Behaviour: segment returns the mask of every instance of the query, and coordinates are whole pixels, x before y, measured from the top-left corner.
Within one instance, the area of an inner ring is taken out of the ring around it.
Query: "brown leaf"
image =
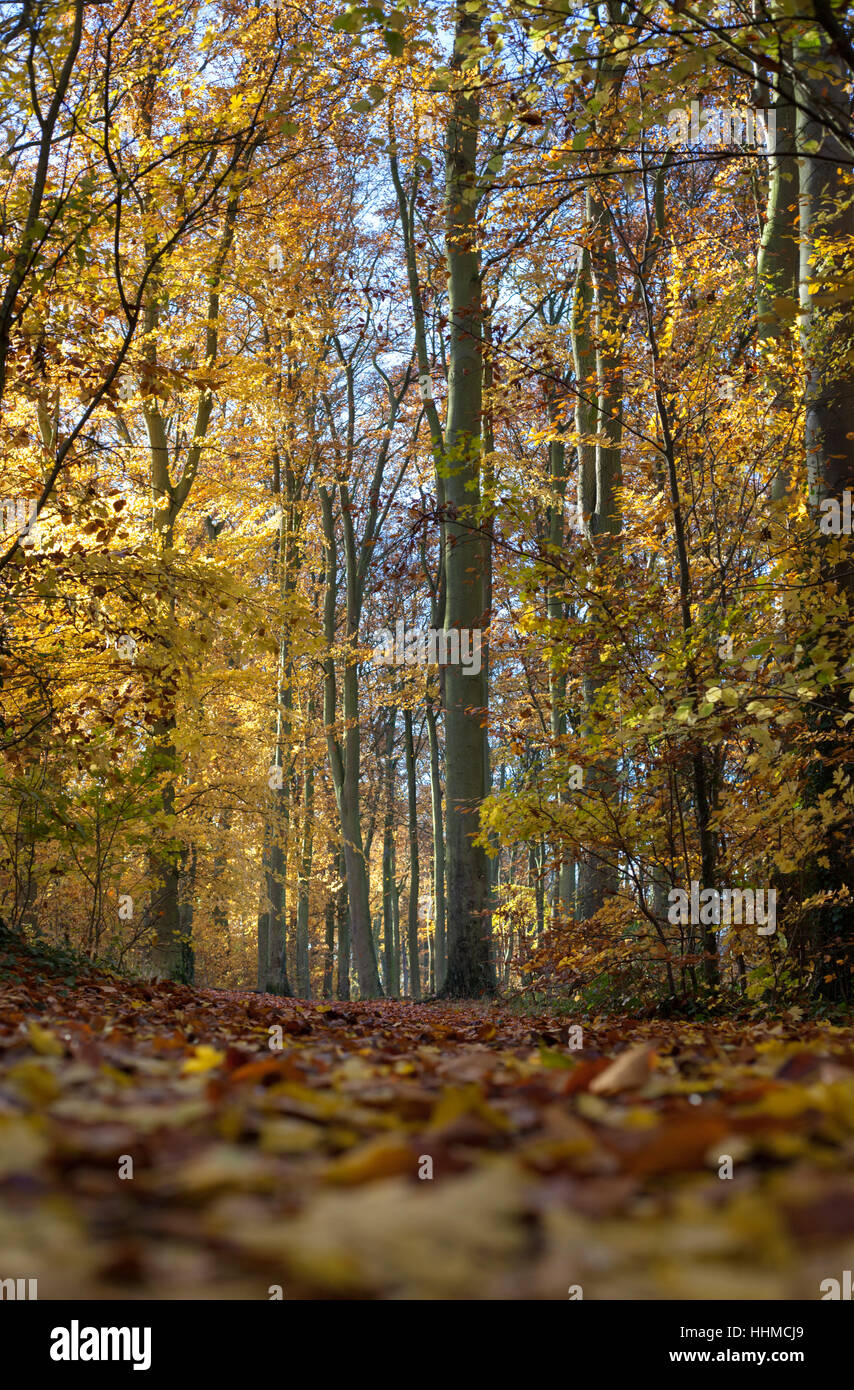
[[[622,1053],[599,1075],[591,1082],[589,1089],[593,1094],[608,1095],[615,1094],[624,1090],[638,1088],[644,1084],[657,1063],[657,1054],[644,1043]]]

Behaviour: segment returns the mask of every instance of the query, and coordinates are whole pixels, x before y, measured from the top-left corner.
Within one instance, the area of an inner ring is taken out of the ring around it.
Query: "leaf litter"
[[[70,985],[9,948],[0,985],[0,1276],[38,1278],[40,1299],[266,1299],[277,1285],[286,1299],[564,1299],[579,1285],[585,1299],[814,1299],[822,1280],[854,1266],[854,1030],[805,1021],[794,1011],[769,1024],[593,1019],[583,1023],[582,1047],[569,1048],[567,1023],[486,1005],[388,1001],[322,1004],[160,982],[134,984],[94,970]]]

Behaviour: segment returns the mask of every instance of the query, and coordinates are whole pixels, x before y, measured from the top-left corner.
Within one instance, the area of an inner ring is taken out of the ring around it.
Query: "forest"
[[[851,1299],[854,1235],[854,29],[844,0],[376,0],[18,0],[0,4],[0,752],[0,1285],[40,1279],[44,1298],[569,1299]]]

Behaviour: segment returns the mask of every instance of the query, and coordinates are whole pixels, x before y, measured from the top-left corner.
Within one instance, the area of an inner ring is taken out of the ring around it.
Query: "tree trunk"
[[[800,329],[807,373],[805,431],[809,504],[817,521],[821,502],[831,498],[842,505],[843,493],[854,490],[854,303],[849,265],[854,226],[849,152],[822,120],[819,112],[850,130],[845,64],[837,49],[827,42],[820,49],[804,48],[795,59],[799,99],[797,138],[800,155]],[[839,798],[839,778],[854,778],[849,738],[842,723],[850,709],[848,684],[842,672],[850,657],[849,627],[854,586],[854,542],[850,536],[817,536],[817,553],[832,615],[822,631],[822,642],[836,668],[834,679],[812,703],[808,716],[815,736],[815,757],[805,779],[804,796],[807,805],[819,805],[824,797]],[[799,885],[801,897],[826,893],[824,904],[813,909],[805,929],[814,965],[815,992],[833,1000],[850,999],[854,969],[854,864],[850,812],[845,821],[828,829],[824,850],[825,866],[813,863]]]
[[[325,947],[322,989],[322,997],[326,1000],[333,998],[335,943],[335,899],[330,895],[327,899],[325,910]]]
[[[350,983],[350,937],[345,855],[342,850],[339,855],[338,871],[341,883],[338,894],[337,909],[338,961],[337,998],[341,1001],[349,1001],[351,996]]]
[[[405,998],[409,994],[408,978],[408,961],[407,952],[402,947],[400,932],[400,885],[395,881],[393,889],[393,904],[394,926],[395,952],[396,960],[400,962],[402,973],[402,994]]]
[[[413,734],[412,711],[407,707],[404,712],[405,753],[408,801],[409,869],[408,944],[411,995],[414,1000],[421,1000],[418,933],[420,873],[419,862],[415,758]]]
[[[337,564],[336,535],[331,496],[326,488],[319,488],[326,554],[326,582],[324,604],[324,631],[328,654],[324,662],[324,721],[329,759],[339,818],[345,860],[350,932],[361,999],[379,997],[382,993],[372,931],[368,870],[362,840],[360,800],[360,733],[357,659],[349,644],[344,655],[343,688],[343,745],[336,732],[337,689],[334,658],[331,653],[335,632],[335,607],[337,588]],[[347,562],[347,636],[350,642],[356,641],[361,601],[354,571],[353,542],[350,534],[345,543]],[[343,525],[347,527],[350,519],[345,518]]]
[[[592,250],[583,254],[578,274],[572,323],[573,350],[579,394],[576,423],[579,434],[579,505],[584,529],[595,555],[597,569],[604,570],[617,548],[622,525],[617,498],[622,481],[621,466],[623,372],[621,359],[622,335],[614,321],[619,305],[615,252],[609,212],[593,191],[587,192],[586,219]],[[591,839],[580,854],[577,882],[577,920],[586,921],[598,911],[617,886],[617,870],[608,851]],[[589,805],[604,804],[618,795],[614,760],[598,758],[584,768],[584,795]],[[595,742],[599,695],[609,676],[595,651],[582,679],[583,724]],[[588,620],[595,631],[599,620],[593,596]]]
[[[431,992],[439,992],[444,987],[446,970],[446,929],[444,829],[442,811],[442,794],[440,778],[440,765],[436,711],[428,697],[426,712],[430,757],[431,799],[433,842],[434,950],[434,968],[435,980]]]
[[[314,769],[308,764],[309,752],[306,748],[303,781],[303,828],[298,885],[298,897],[296,931],[296,984],[298,997],[307,999],[311,998],[309,947],[309,896],[313,851]]]
[[[385,989],[388,997],[398,997],[400,990],[400,978],[399,963],[395,950],[394,929],[394,909],[395,853],[394,839],[395,779],[396,763],[393,754],[396,720],[396,711],[392,709],[389,715],[386,736],[385,765],[382,875],[383,895],[383,944]]]
[[[483,305],[477,221],[477,158],[480,112],[477,74],[470,78],[460,69],[479,33],[479,18],[458,3],[452,65],[459,83],[453,97],[446,142],[446,253],[449,277],[450,340],[447,413],[442,470],[447,508],[445,529],[446,629],[462,631],[481,644],[484,621],[484,583],[488,561],[488,543],[479,516],[483,361],[482,357]],[[453,997],[477,997],[495,992],[490,947],[488,864],[485,848],[474,843],[479,830],[479,810],[486,783],[484,724],[488,699],[483,672],[465,672],[460,664],[449,664],[444,671],[445,711],[445,763],[448,896],[447,929],[448,966],[443,994]]]
[[[274,810],[270,813],[265,826],[265,840],[262,858],[262,903],[258,921],[258,990],[291,998],[292,993],[287,966],[287,945],[286,858],[282,845],[289,817],[288,795],[288,783],[274,793]]]
[[[149,853],[149,873],[153,887],[147,910],[148,921],[155,932],[151,955],[152,970],[159,976],[176,980],[183,979],[186,953],[182,938],[181,905],[181,865],[183,854],[179,842],[170,834],[162,840],[158,840]],[[174,741],[176,727],[174,715],[158,722],[154,731],[154,765],[164,776],[161,798],[161,809],[166,825],[173,824],[175,815],[175,785],[178,774],[178,765]]]

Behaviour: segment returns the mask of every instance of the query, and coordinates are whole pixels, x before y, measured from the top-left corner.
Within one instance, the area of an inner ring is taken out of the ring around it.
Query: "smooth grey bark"
[[[227,856],[224,843],[214,857],[211,872],[211,889],[214,894],[211,916],[216,939],[225,941],[226,955],[231,956],[231,935],[228,911],[219,886],[224,877],[227,866]],[[226,806],[218,830],[227,835],[231,829],[231,809]]]
[[[433,992],[441,990],[444,985],[447,965],[446,944],[446,918],[444,830],[442,810],[442,792],[440,774],[440,759],[436,711],[429,696],[426,703],[426,714],[430,759],[431,803],[433,842],[433,863],[434,979]]]
[[[295,967],[297,996],[308,1000],[311,996],[309,949],[309,894],[313,854],[314,812],[314,788],[315,778],[314,769],[308,764],[308,751],[306,751],[303,779],[302,813],[303,819],[302,839],[299,868],[295,952]]]
[[[792,83],[781,73],[773,91],[761,81],[756,82],[756,91],[774,114],[774,139],[767,158],[768,180],[764,220],[757,260],[756,293],[757,335],[767,383],[775,392],[773,404],[776,409],[790,407],[789,392],[773,362],[773,349],[794,325],[799,295],[799,170],[796,155],[796,109]],[[776,471],[771,488],[771,501],[781,501],[792,485],[792,470],[790,464],[782,464]]]
[[[775,136],[773,149],[768,156],[768,186],[764,221],[757,260],[757,319],[759,341],[763,344],[778,338],[792,323],[797,306],[799,265],[799,172],[796,154],[796,110],[790,84],[783,78],[779,85],[784,88],[766,96],[775,114]]]
[[[417,817],[416,772],[412,712],[410,708],[404,708],[404,739],[407,788],[409,858],[409,887],[407,937],[411,997],[417,1001],[421,999],[418,930],[420,874]]]
[[[394,919],[395,949],[396,957],[401,966],[402,980],[402,994],[405,998],[409,992],[408,952],[404,948],[404,944],[401,940],[400,897],[400,883],[395,880],[393,901]]]
[[[322,999],[329,999],[333,998],[334,972],[336,907],[334,898],[330,895],[327,899],[325,907],[325,936],[324,945],[325,951],[322,984]]]
[[[180,893],[180,935],[182,950],[180,980],[186,983],[193,983],[195,976],[195,954],[192,943],[193,924],[195,905],[195,893],[198,858],[197,846],[193,845],[191,849],[185,853],[181,866]]]
[[[528,874],[529,886],[534,888],[536,935],[538,943],[542,940],[545,924],[545,867],[544,842],[541,838],[529,844]]]
[[[338,966],[337,979],[337,998],[341,1001],[349,1001],[351,997],[350,979],[351,941],[348,897],[346,877],[346,861],[343,850],[339,851],[338,868],[340,886],[337,897],[337,940],[338,944],[337,959]]]
[[[295,754],[285,762],[285,750],[290,746],[293,711],[294,656],[289,628],[283,627],[279,637],[276,682],[276,708],[270,769],[268,773],[268,805],[265,818],[258,948],[259,989],[289,997],[291,992],[287,958],[288,936],[287,864]],[[288,608],[296,591],[301,564],[301,551],[298,543],[299,513],[305,489],[305,475],[297,475],[289,453],[273,449],[271,489],[280,506],[279,527],[273,546],[272,578],[278,585],[283,605]]]
[[[341,831],[351,940],[361,998],[379,997],[382,993],[372,931],[368,871],[362,839],[360,797],[360,772],[361,742],[356,657],[349,648],[345,651],[343,678],[343,743],[336,734],[337,684],[334,659],[331,652],[335,634],[335,600],[337,585],[336,535],[331,496],[326,488],[320,488],[320,496],[327,558],[324,615],[325,638],[329,654],[324,661],[324,719],[329,759]],[[354,638],[358,628],[358,614],[354,615],[350,604],[351,590],[348,584],[348,635]]]
[[[478,237],[478,143],[480,123],[479,73],[469,78],[462,67],[480,33],[480,16],[458,2],[450,67],[455,76],[445,140],[445,255],[448,274],[448,315],[450,323],[446,414],[444,433],[434,400],[414,234],[415,178],[411,198],[404,191],[392,137],[390,164],[399,207],[407,274],[414,317],[416,356],[435,463],[437,494],[443,518],[440,530],[445,598],[444,627],[482,635],[488,621],[485,605],[492,549],[481,512],[483,373],[483,292]],[[486,850],[474,841],[479,831],[480,807],[488,781],[487,747],[484,732],[488,699],[485,672],[465,675],[460,665],[448,665],[443,672],[443,701],[445,717],[445,770],[447,898],[447,973],[441,993],[450,997],[476,997],[494,993],[495,984],[490,945],[490,878]]]
[[[482,330],[482,421],[481,516],[480,525],[486,544],[483,559],[483,596],[482,600],[481,677],[484,694],[484,715],[482,719],[483,757],[483,798],[488,799],[492,790],[492,771],[487,712],[491,682],[491,630],[493,611],[493,547],[495,523],[495,447],[493,397],[494,385],[492,314],[494,303],[484,307]],[[489,977],[494,982],[497,978],[496,948],[491,925],[496,903],[495,894],[495,858],[498,836],[491,832],[489,839],[489,852],[486,856],[486,919],[489,923]]]
[[[284,846],[287,842],[287,829],[290,813],[290,779],[286,779],[281,788],[273,792],[274,808],[266,818],[262,856],[262,876],[261,905],[258,918],[258,989],[263,992],[290,997],[292,993],[288,972],[287,957],[287,916],[286,883],[287,862]]]
[[[382,881],[383,907],[383,950],[385,989],[389,997],[398,997],[400,990],[400,964],[395,950],[394,929],[394,908],[395,856],[394,833],[395,809],[395,776],[397,763],[394,757],[394,746],[397,712],[393,707],[389,713],[386,734],[384,785]]]

